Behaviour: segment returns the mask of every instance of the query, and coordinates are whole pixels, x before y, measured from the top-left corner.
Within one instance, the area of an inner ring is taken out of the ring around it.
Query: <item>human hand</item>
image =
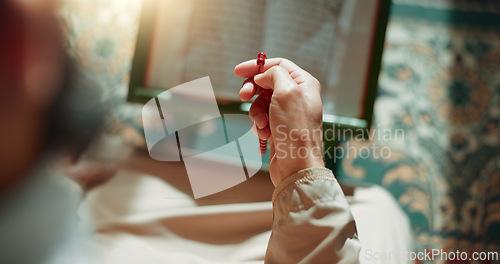
[[[107,182],[109,180],[114,177],[118,170],[117,165],[113,162],[98,161],[84,160],[75,162],[68,160],[63,161],[64,174],[69,178],[75,181],[82,189],[85,194],[92,189]]]
[[[272,89],[273,93],[269,107],[269,117],[266,113],[266,106],[264,98],[260,96],[253,102],[248,115],[254,123],[252,129],[260,138],[269,140],[270,146],[270,161],[269,168],[272,182],[276,186],[285,178],[300,170],[313,167],[324,167],[322,141],[322,104],[320,96],[320,83],[310,74],[289,60],[280,58],[266,59],[265,65],[261,69],[262,74],[257,74],[258,66],[255,59],[244,62],[236,66],[234,72],[238,77],[247,78],[242,87],[239,94],[241,100],[247,101],[257,94],[259,89]]]

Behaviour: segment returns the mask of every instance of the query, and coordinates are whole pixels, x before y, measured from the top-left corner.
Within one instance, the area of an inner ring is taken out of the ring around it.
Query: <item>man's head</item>
[[[21,180],[33,166],[47,153],[68,153],[75,157],[85,149],[101,123],[103,114],[96,96],[96,88],[79,75],[75,65],[64,50],[64,40],[54,12],[55,8],[53,1],[8,1],[0,1],[0,165],[0,190]]]

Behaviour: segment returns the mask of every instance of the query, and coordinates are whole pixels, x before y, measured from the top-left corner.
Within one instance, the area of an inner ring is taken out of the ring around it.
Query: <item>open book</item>
[[[145,86],[166,89],[205,76],[210,76],[217,99],[239,100],[238,93],[243,81],[234,75],[233,70],[238,63],[255,58],[259,52],[263,51],[270,57],[282,57],[290,59],[317,78],[322,84],[322,89],[325,112],[354,117],[359,116],[365,88],[375,20],[377,1],[341,0],[250,0],[157,0],[157,5],[145,79]]]

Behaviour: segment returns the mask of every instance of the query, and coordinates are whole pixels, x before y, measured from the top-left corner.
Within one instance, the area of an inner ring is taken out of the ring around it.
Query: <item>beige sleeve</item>
[[[273,221],[272,232],[265,258],[265,263],[312,263],[316,264],[323,263],[359,263],[360,244],[356,234],[356,227],[349,206],[337,181],[330,170],[323,168],[310,168],[298,172],[282,181],[276,189],[273,195]]]

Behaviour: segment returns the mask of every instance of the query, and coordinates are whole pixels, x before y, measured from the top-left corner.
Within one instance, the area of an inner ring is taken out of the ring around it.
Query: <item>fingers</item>
[[[245,80],[241,89],[240,88],[239,97],[242,101],[247,101],[251,99],[257,92],[258,88],[255,84],[253,80],[253,78],[250,78]]]
[[[269,122],[268,117],[266,113],[267,107],[266,103],[263,97],[259,96],[253,103],[250,109],[249,114],[250,119],[253,121],[254,126],[252,131],[261,139],[267,139],[270,137],[271,133],[269,126],[268,127]]]
[[[252,133],[258,137],[258,130],[255,124],[253,123],[252,122],[251,129]]]
[[[247,78],[240,92],[240,99],[244,101],[250,100],[258,91],[259,86],[266,89],[281,89],[284,91],[294,88],[299,84],[315,80],[312,76],[292,62],[286,59],[280,58],[272,58],[266,60],[265,65],[260,70],[261,74],[257,74],[259,70],[259,66],[257,65],[256,60],[251,60],[241,63],[235,67],[235,74],[240,77]]]
[[[269,126],[267,126],[263,129],[258,129],[258,137],[261,139],[265,140],[269,139],[270,135],[271,137],[271,132]]]
[[[260,139],[267,140],[270,138],[271,134],[271,132],[269,126],[265,127],[264,129],[260,129],[256,127],[255,123],[251,125],[251,130],[255,136],[256,135]]]
[[[249,116],[252,121],[256,124],[258,128],[262,129],[263,128],[267,125],[267,117],[266,113],[267,107],[266,103],[263,97],[259,95],[255,100],[250,108],[249,112]]]
[[[235,67],[234,72],[236,76],[243,78],[250,78],[258,74],[259,66],[257,65],[257,61],[258,60],[254,59],[241,63]],[[290,73],[298,70],[302,70],[301,68],[292,62],[286,59],[280,58],[271,58],[266,60],[264,66],[260,70],[260,72],[264,72],[268,70],[274,66],[278,66],[282,67]]]
[[[113,177],[117,172],[117,165],[112,162],[99,162],[85,161],[81,161],[76,164],[70,164],[66,165],[65,169],[65,173],[68,177],[72,179],[80,185],[85,192],[107,181]]]
[[[255,76],[254,79],[255,84],[265,89],[271,89],[278,92],[292,89],[298,85],[292,78],[287,70],[280,66],[274,66],[265,72],[261,74]]]

